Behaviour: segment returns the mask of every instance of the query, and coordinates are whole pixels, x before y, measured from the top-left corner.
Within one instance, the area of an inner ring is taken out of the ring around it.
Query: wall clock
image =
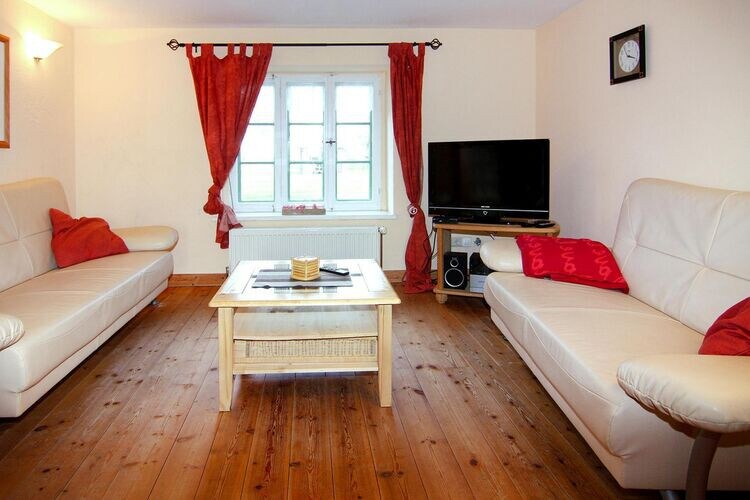
[[[646,57],[645,34],[645,24],[611,37],[609,41],[610,69],[610,84],[612,85],[636,79],[644,78],[646,75]]]

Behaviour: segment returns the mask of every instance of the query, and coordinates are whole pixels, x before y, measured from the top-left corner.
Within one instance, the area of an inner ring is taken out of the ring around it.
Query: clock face
[[[610,85],[613,85],[646,77],[646,69],[647,57],[645,33],[645,25],[641,25],[613,36],[609,37],[609,75]]]
[[[632,72],[637,66],[640,60],[640,49],[638,43],[634,40],[631,39],[626,41],[620,48],[618,60],[620,68],[625,72],[628,73]]]

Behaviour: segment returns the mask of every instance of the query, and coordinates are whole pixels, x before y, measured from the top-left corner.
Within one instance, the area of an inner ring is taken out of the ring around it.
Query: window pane
[[[370,200],[370,163],[337,163],[336,190],[336,198],[339,200]]]
[[[274,162],[275,154],[274,129],[274,125],[249,125],[246,133],[241,145],[240,158],[241,162]]]
[[[336,118],[337,122],[370,122],[373,103],[373,89],[371,85],[342,84],[336,86]]]
[[[322,201],[323,197],[323,169],[321,164],[290,164],[289,169],[289,198],[293,201]]]
[[[269,164],[240,164],[240,177],[239,181],[240,187],[240,202],[274,201],[274,163]]]
[[[289,130],[289,151],[290,161],[295,162],[321,162],[323,155],[323,136],[324,130],[322,125],[290,125]]]
[[[370,161],[370,125],[337,125],[337,133],[336,137],[337,151],[337,161]]]
[[[250,123],[274,123],[275,119],[275,115],[274,111],[275,105],[275,94],[273,85],[264,85],[261,89],[250,119]]]
[[[320,85],[290,85],[287,89],[287,105],[290,123],[322,123],[324,114],[324,86]]]

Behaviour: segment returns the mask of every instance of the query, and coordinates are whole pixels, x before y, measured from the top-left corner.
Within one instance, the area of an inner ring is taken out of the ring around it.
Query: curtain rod
[[[353,42],[349,43],[272,43],[274,47],[338,47],[369,46],[388,46],[388,43],[368,43]],[[179,42],[175,39],[171,39],[166,45],[174,51],[181,47],[186,47],[185,43]],[[424,42],[424,46],[436,50],[443,45],[437,38],[428,42]],[[221,47],[226,47],[230,43],[211,43],[210,45]],[[417,46],[421,44],[420,42],[413,42],[412,46]],[[192,44],[197,47],[202,44],[197,42]],[[252,43],[244,43],[248,46],[252,46]],[[241,42],[232,44],[234,45],[240,45]]]

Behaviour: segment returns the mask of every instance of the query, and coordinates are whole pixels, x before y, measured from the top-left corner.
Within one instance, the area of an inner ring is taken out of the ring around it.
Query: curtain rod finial
[[[442,46],[443,44],[436,38],[434,38],[434,39],[426,44],[434,50],[436,50]]]
[[[178,41],[177,40],[173,38],[169,42],[168,41],[166,45],[174,51],[176,51],[180,45]]]

